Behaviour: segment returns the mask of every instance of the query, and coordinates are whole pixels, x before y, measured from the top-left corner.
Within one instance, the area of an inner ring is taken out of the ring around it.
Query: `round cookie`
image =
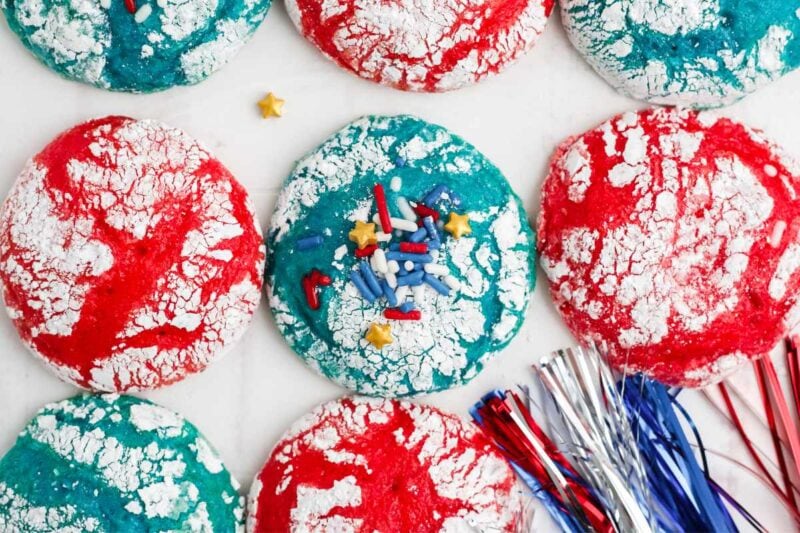
[[[301,160],[282,188],[269,230],[267,280],[270,302],[279,328],[293,349],[314,369],[348,388],[370,395],[401,396],[438,391],[467,382],[479,372],[488,358],[510,342],[523,321],[534,279],[534,242],[523,207],[498,169],[473,147],[447,130],[410,116],[370,117],[354,121]],[[382,232],[375,187],[379,187],[393,231]]]
[[[397,401],[354,397],[324,404],[297,422],[283,437],[254,481],[248,500],[247,529],[249,533],[312,531],[514,531],[522,511],[521,491],[509,466],[498,452],[474,426],[432,407]]]
[[[797,3],[780,0],[695,0],[563,0],[561,4],[563,21],[570,40],[598,73],[623,94],[655,103],[681,106],[714,107],[730,104],[800,66],[800,20]]]
[[[81,2],[69,0],[16,0],[2,3],[8,24],[30,51],[43,63],[64,77],[110,90],[147,93],[200,82],[227,63],[250,37],[266,15],[271,0],[86,0]]]
[[[579,339],[608,343],[612,364],[629,372],[643,372],[671,386],[700,386],[717,382],[741,363],[768,353],[800,318],[800,204],[798,200],[800,168],[760,133],[730,120],[706,113],[660,109],[622,115],[562,144],[555,155],[543,191],[537,238],[542,265],[549,279],[551,294],[567,325]]]
[[[28,424],[11,449],[0,461],[0,530],[22,532],[57,531],[67,533],[100,531],[215,531],[232,533],[240,529],[243,518],[243,500],[238,493],[239,485],[225,468],[215,451],[194,426],[175,413],[146,401],[127,396],[87,394],[45,406]]]
[[[499,72],[531,48],[543,31],[554,4],[554,0],[469,0],[458,2],[447,0],[403,0],[387,2],[381,0],[321,2],[317,0],[288,0],[286,4],[289,15],[300,32],[322,52],[341,67],[365,79],[404,90],[438,92],[457,89]]]
[[[0,278],[6,307],[24,343],[64,380],[85,388],[106,391],[140,390],[164,386],[203,369],[242,335],[259,301],[265,252],[257,220],[247,193],[222,164],[185,133],[153,121],[138,121],[123,117],[108,117],[81,124],[63,133],[27,163],[0,210]]]

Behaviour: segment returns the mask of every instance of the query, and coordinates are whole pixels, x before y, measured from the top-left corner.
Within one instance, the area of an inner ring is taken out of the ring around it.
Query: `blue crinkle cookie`
[[[223,66],[249,38],[264,18],[270,6],[270,0],[0,0],[10,27],[39,60],[65,77],[115,91],[152,92],[167,89],[174,86],[198,83]]]
[[[716,107],[732,103],[765,84],[795,69],[800,63],[800,2],[783,0],[562,0],[562,17],[571,41],[601,76],[621,92],[631,97],[661,104],[701,107]]]
[[[404,396],[442,390],[467,382],[479,372],[489,358],[508,344],[522,323],[534,282],[534,239],[521,203],[497,168],[472,146],[443,128],[409,116],[369,116],[348,125],[300,161],[284,185],[269,228],[267,279],[270,301],[279,328],[291,346],[313,369],[346,387],[369,395]],[[392,231],[387,233],[379,215],[376,185],[382,188]]]
[[[86,394],[43,407],[29,423],[9,452],[0,461],[0,531],[28,533],[45,531],[66,533],[101,532],[209,531],[233,533],[242,529],[243,500],[237,492],[238,486],[209,444],[190,423],[168,409],[128,396]]]

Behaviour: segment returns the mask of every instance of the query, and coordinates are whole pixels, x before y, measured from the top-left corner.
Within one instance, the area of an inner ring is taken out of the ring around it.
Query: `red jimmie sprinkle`
[[[421,314],[420,310],[416,309],[404,313],[398,309],[390,308],[384,310],[384,317],[388,319],[395,320],[410,320],[417,321],[421,319]]]
[[[400,251],[410,253],[423,254],[428,252],[428,244],[423,242],[422,243],[402,242],[399,246]]]
[[[413,211],[419,216],[418,224],[421,228],[423,224],[422,220],[428,216],[432,217],[434,222],[438,222],[440,215],[437,211],[423,204],[420,203],[412,206]]]
[[[371,256],[377,249],[377,245],[368,245],[363,248],[355,250],[355,256],[359,258],[363,258]]]
[[[329,276],[322,274],[318,269],[313,269],[310,273],[305,275],[302,280],[302,284],[306,300],[309,306],[313,310],[318,310],[320,306],[319,296],[317,288],[320,286],[327,286],[331,284],[331,279]]]
[[[128,11],[132,14],[134,14],[137,10],[136,0],[125,0],[125,5]]]
[[[316,284],[320,286],[329,286],[332,281],[330,277],[322,273],[318,269],[313,269],[311,275],[312,281]]]
[[[375,184],[374,189],[373,189],[380,221],[382,229],[384,233],[389,233],[393,230],[386,200],[384,188],[381,184]]]
[[[307,275],[303,277],[302,282],[303,289],[308,306],[313,310],[318,310],[320,307],[319,297],[318,296],[315,285],[309,276]]]

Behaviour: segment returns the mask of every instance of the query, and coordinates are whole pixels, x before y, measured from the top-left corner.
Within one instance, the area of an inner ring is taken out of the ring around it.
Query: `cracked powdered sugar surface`
[[[478,0],[402,0],[391,2],[376,0],[336,0],[321,2],[314,0],[291,0],[286,4],[289,14],[298,29],[327,56],[344,68],[364,78],[405,90],[426,91],[447,91],[473,83],[501,70],[531,48],[544,29],[553,6],[552,0],[508,0],[501,2],[486,2]]]
[[[238,494],[239,485],[222,465],[212,448],[193,426],[178,415],[159,406],[127,396],[107,395],[85,395],[45,406],[27,426],[14,446],[0,462],[0,530],[20,532],[48,531],[73,532],[97,532],[165,530],[202,532],[209,531],[241,531],[243,515],[243,500]]]
[[[521,509],[520,488],[505,461],[474,427],[434,408],[403,402],[355,397],[324,404],[295,423],[274,448],[269,459],[254,481],[248,500],[247,531],[457,531],[466,530],[491,531],[513,531]]]
[[[570,40],[596,70],[614,87],[632,97],[656,103],[684,106],[713,107],[730,104],[769,82],[795,69],[800,63],[800,17],[796,3],[783,0],[767,0],[759,2],[739,0],[567,0],[561,3],[563,20]]]
[[[509,343],[522,323],[533,284],[533,239],[521,203],[497,169],[471,146],[443,129],[409,116],[363,118],[346,127],[300,161],[279,196],[268,234],[269,257],[267,278],[269,297],[277,325],[293,349],[317,371],[349,388],[371,395],[410,395],[445,389],[468,381],[479,372],[488,358]],[[355,245],[346,237],[356,219],[364,220],[374,212],[372,189],[376,183],[384,184],[392,216],[400,217],[395,198],[419,201],[437,184],[445,184],[462,196],[460,207],[441,202],[442,217],[452,210],[469,213],[473,233],[456,240],[443,231],[437,262],[445,266],[461,286],[444,297],[427,286],[413,299],[423,318],[419,321],[384,320],[385,299],[370,306],[350,281],[350,270],[356,266]],[[331,286],[320,288],[321,310],[312,311],[305,300],[300,281],[314,267],[333,278]],[[363,338],[371,323],[390,323],[394,342],[378,350]],[[295,250],[297,240],[310,234],[324,235],[322,246],[305,252]],[[393,178],[401,178],[402,185],[397,192],[388,187]]]
[[[254,211],[244,190],[221,164],[185,133],[154,122],[111,117],[80,125],[63,134],[28,163],[3,206],[0,218],[0,277],[3,283],[5,304],[24,342],[63,379],[87,388],[110,391],[143,389],[161,386],[203,369],[242,334],[259,301],[264,250]]]
[[[571,330],[582,339],[608,341],[616,366],[647,373],[672,385],[699,385],[717,381],[742,361],[768,352],[795,323],[800,260],[797,192],[798,166],[759,133],[731,121],[708,114],[661,109],[623,115],[563,144],[556,153],[544,189],[538,234],[542,265],[551,283],[551,294]]]
[[[263,19],[270,5],[270,0],[135,0],[136,14],[130,14],[124,0],[21,0],[1,3],[11,28],[40,61],[65,77],[111,90],[135,92],[151,92],[202,81],[229,61],[250,37]]]

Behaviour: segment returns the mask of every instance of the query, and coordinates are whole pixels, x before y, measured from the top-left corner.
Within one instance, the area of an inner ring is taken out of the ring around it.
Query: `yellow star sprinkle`
[[[454,238],[458,239],[464,235],[471,234],[472,230],[469,224],[469,215],[467,214],[460,215],[454,212],[450,212],[447,224],[445,224],[444,229],[448,231]]]
[[[364,338],[378,349],[382,349],[386,345],[390,344],[394,341],[391,335],[391,326],[388,324],[384,324],[372,323]]]
[[[273,93],[269,92],[263,99],[258,102],[258,105],[261,110],[262,116],[263,118],[276,117],[282,117],[282,110],[285,100],[276,97]]]
[[[350,240],[356,243],[359,249],[362,249],[371,244],[377,244],[377,237],[375,231],[376,224],[372,223],[366,223],[362,221],[356,221],[354,229],[351,230],[348,235]]]

